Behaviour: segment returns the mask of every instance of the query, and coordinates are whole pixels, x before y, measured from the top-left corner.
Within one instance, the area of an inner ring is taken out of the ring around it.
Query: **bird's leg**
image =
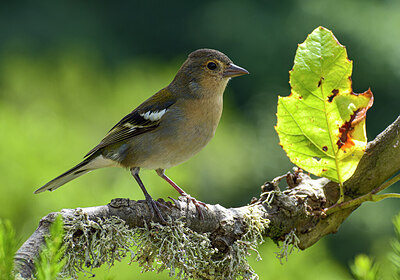
[[[152,217],[154,217],[154,210],[157,214],[157,215],[162,222],[163,223],[165,224],[166,222],[164,218],[163,218],[160,210],[158,207],[159,203],[156,201],[154,201],[147,191],[142,181],[139,176],[139,172],[140,168],[136,167],[130,169],[132,175],[135,179],[142,190],[144,194],[146,201],[151,212]]]
[[[195,206],[198,213],[201,218],[204,218],[204,216],[200,207],[200,205],[206,208],[207,208],[207,205],[204,203],[200,201],[199,201],[192,197],[184,191],[174,182],[167,176],[165,174],[165,170],[163,169],[159,169],[155,170],[159,176],[169,183],[175,190],[177,190],[180,195],[186,197],[189,204],[190,200]]]

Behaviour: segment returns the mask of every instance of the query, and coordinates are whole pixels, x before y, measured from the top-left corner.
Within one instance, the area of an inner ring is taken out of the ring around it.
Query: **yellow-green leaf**
[[[352,61],[348,60],[345,47],[341,45],[330,31],[322,27],[317,27],[297,49],[293,68],[290,72],[291,95],[287,97],[279,97],[276,129],[280,139],[280,143],[292,162],[301,168],[318,176],[326,177],[334,181],[342,183],[352,176],[363,154],[367,143],[365,128],[366,111],[373,105],[373,93],[369,90],[361,94],[355,94],[352,89]]]

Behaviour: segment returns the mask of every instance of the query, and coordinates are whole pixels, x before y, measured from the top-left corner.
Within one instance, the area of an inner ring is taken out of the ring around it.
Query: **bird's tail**
[[[97,156],[91,156],[87,158],[77,165],[44,185],[38,189],[34,192],[35,194],[43,192],[47,190],[52,191],[56,189],[70,181],[95,169],[112,166],[116,166],[117,163],[109,159],[104,158],[101,154]]]

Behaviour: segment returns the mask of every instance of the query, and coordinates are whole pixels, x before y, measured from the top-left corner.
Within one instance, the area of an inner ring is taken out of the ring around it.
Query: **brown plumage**
[[[153,169],[182,195],[186,196],[194,203],[201,215],[200,207],[202,203],[189,196],[164,174],[164,170],[185,161],[201,150],[211,139],[214,135],[222,113],[223,103],[223,93],[230,78],[241,75],[248,74],[246,70],[233,64],[229,58],[219,51],[208,49],[200,49],[190,54],[179,70],[172,82],[165,88],[161,90],[144,102],[114,126],[97,146],[92,149],[85,157],[84,161],[46,184],[34,192],[38,193],[47,190],[53,190],[74,179],[92,170],[104,167],[117,166],[129,169],[143,191],[151,211],[156,212],[161,221],[165,222],[157,205],[147,192],[139,176],[140,168]]]

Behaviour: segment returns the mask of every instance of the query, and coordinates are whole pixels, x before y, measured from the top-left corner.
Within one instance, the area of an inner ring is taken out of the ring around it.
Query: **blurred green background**
[[[353,85],[355,93],[371,88],[375,97],[375,103],[368,113],[367,124],[368,136],[370,141],[399,115],[400,96],[397,89],[400,78],[400,0],[336,0],[247,1],[231,0],[203,1],[55,1],[0,1],[0,140],[0,218],[11,219],[23,241],[34,231],[40,218],[50,212],[66,208],[84,207],[107,204],[112,198],[123,197],[142,200],[142,193],[128,172],[121,169],[106,169],[88,174],[51,193],[33,195],[33,191],[77,163],[105,134],[113,125],[148,97],[169,83],[190,51],[205,47],[217,49],[227,54],[234,62],[250,71],[251,75],[232,80],[225,93],[224,114],[215,138],[203,151],[185,163],[166,172],[188,192],[200,200],[229,207],[245,205],[254,196],[258,197],[262,183],[288,171],[292,166],[280,147],[274,130],[277,95],[289,95],[288,72],[292,67],[296,48],[315,27],[322,25],[332,30],[340,42],[347,47],[349,58],[354,61]],[[359,252],[369,254],[382,263],[382,270],[389,266],[387,255],[394,232],[391,220],[400,209],[398,200],[388,200],[377,203],[364,203],[341,227],[338,233],[327,237],[306,251],[294,253],[283,266],[275,257],[276,246],[269,241],[259,249],[264,260],[251,262],[262,279],[312,279],[324,274],[324,279],[350,279],[349,264]],[[94,271],[98,279],[154,279],[153,273],[141,274],[136,265],[128,266],[126,261],[109,270],[103,267]],[[144,171],[141,176],[152,197],[176,197],[177,193],[153,172]],[[165,272],[159,279],[168,279]]]

